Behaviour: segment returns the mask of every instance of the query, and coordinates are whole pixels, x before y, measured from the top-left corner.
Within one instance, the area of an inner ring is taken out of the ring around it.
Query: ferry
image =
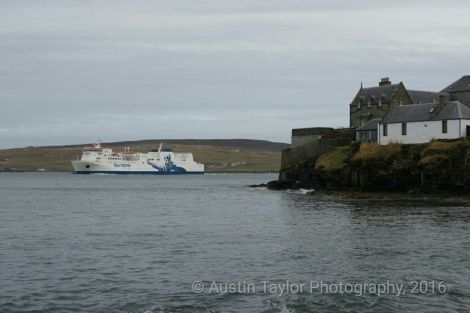
[[[73,167],[73,173],[80,174],[91,174],[95,173],[116,174],[149,174],[162,175],[185,174],[204,174],[204,164],[200,163],[194,161],[192,153],[175,153],[170,149],[162,149],[162,142],[158,149],[152,149],[147,153],[143,153],[131,152],[130,147],[125,147],[123,152],[114,153],[110,148],[102,148],[99,143],[92,146],[87,146],[83,148],[83,152],[81,158],[71,162]]]

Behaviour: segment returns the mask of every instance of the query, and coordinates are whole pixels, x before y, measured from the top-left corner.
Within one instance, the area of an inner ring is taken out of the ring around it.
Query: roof
[[[322,135],[328,133],[334,132],[334,129],[330,127],[314,127],[312,128],[302,128],[292,129],[292,136],[305,136],[318,135]]]
[[[436,92],[427,91],[411,90],[407,90],[409,95],[412,99],[412,103],[418,104],[427,103],[437,102],[439,101],[440,93]]]
[[[398,89],[399,85],[400,84],[392,84],[394,85],[389,85],[379,86],[373,87],[363,88],[359,91],[358,96],[359,97],[364,100],[371,98],[369,97],[375,98],[376,102],[380,98],[382,98],[382,100],[388,101],[396,90]]]
[[[394,85],[389,85],[379,86],[373,87],[363,88],[361,93],[360,94],[365,97],[374,96],[378,97],[376,96],[390,97],[398,88],[399,84],[392,84]]]
[[[362,126],[356,129],[356,131],[362,131],[377,130],[378,124],[380,120],[381,119],[372,119]]]
[[[441,92],[448,93],[459,92],[466,91],[470,91],[470,75],[467,75],[462,77],[441,91]]]
[[[418,122],[416,121],[433,121],[457,119],[470,119],[470,108],[469,108],[458,101],[452,101],[444,104],[436,103],[405,105],[394,107],[385,115],[381,122],[382,124],[389,123]]]

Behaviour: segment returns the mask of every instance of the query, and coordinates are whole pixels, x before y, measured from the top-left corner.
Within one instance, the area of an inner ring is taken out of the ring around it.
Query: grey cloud
[[[70,0],[0,1],[0,147],[81,142],[165,137],[170,138],[235,138],[245,137],[289,141],[290,128],[314,126],[348,126],[348,104],[362,81],[367,85],[375,85],[380,77],[386,75],[395,81],[402,80],[411,88],[439,90],[468,71],[470,47],[468,12],[470,5],[467,1],[416,1],[409,3],[401,0],[390,2],[368,0],[354,1],[280,1],[241,0],[193,1],[186,0],[136,1],[74,1]]]

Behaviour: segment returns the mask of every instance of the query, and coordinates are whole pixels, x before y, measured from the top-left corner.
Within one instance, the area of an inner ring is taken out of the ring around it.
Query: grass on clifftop
[[[352,160],[355,161],[378,160],[382,160],[400,156],[401,151],[401,145],[398,143],[392,143],[385,145],[380,145],[376,143],[367,142],[362,143],[358,152],[353,156]]]
[[[460,148],[470,148],[470,142],[462,140],[450,141],[445,141],[433,140],[428,143],[426,148],[422,153],[423,157],[436,154],[442,153],[446,153],[452,151],[454,151]]]
[[[439,155],[434,155],[426,156],[420,159],[420,160],[418,163],[419,166],[438,166],[443,164],[450,159],[449,158],[449,157],[445,155],[437,154]]]
[[[346,159],[349,152],[349,146],[345,146],[343,147],[339,147],[331,152],[321,155],[317,160],[315,165],[315,169],[322,169],[326,171],[330,171],[342,169],[344,162],[345,158]]]

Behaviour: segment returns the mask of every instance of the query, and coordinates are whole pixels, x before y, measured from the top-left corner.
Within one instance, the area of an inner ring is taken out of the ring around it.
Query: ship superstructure
[[[170,149],[162,149],[162,143],[158,149],[153,149],[146,153],[131,152],[130,148],[126,147],[123,152],[114,152],[108,148],[102,148],[100,144],[96,144],[92,146],[87,146],[83,148],[83,153],[80,159],[71,162],[75,173],[85,174],[96,173],[133,174],[153,174],[160,175],[183,174],[204,174],[204,164],[200,163],[194,161],[192,153],[175,153]]]

